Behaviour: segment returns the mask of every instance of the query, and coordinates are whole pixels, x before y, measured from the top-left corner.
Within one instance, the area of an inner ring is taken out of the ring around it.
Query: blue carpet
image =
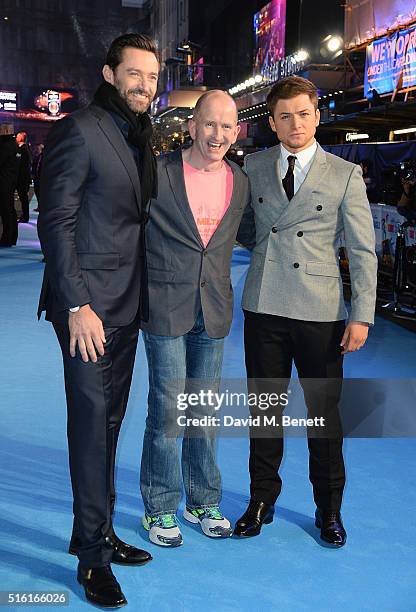
[[[149,544],[138,522],[143,510],[137,480],[146,407],[147,370],[143,347],[140,342],[128,411],[121,435],[117,474],[118,500],[115,524],[119,537],[152,551],[155,560],[143,568],[113,567],[133,610],[165,612],[190,611],[281,610],[287,612],[313,611],[410,611],[416,609],[415,543],[416,539],[415,441],[411,439],[348,439],[344,445],[348,479],[343,514],[349,541],[341,551],[322,547],[312,520],[314,508],[307,472],[306,441],[292,438],[287,441],[282,475],[284,484],[274,523],[264,528],[261,536],[248,540],[211,541],[187,523],[183,525],[184,547],[168,551]],[[0,591],[68,591],[71,611],[91,609],[75,579],[76,559],[66,554],[72,514],[65,434],[66,418],[60,353],[50,324],[36,321],[35,314],[43,267],[33,214],[31,225],[21,225],[18,247],[0,252],[0,374],[1,378],[0,489]],[[366,348],[346,358],[347,377],[414,378],[416,354],[416,335],[389,322],[379,318]],[[248,486],[248,440],[224,438],[219,441],[219,458],[223,476],[223,510],[235,521],[246,506]],[[233,266],[236,306],[233,328],[226,345],[224,376],[231,378],[243,377],[242,320],[239,303],[247,262],[243,253],[236,249]]]

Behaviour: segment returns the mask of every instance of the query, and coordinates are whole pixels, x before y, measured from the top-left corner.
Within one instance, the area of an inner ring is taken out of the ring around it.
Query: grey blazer
[[[342,283],[338,262],[338,239],[344,231],[349,260],[352,294],[350,320],[373,324],[376,298],[377,263],[373,222],[360,167],[324,151],[319,145],[306,179],[290,203],[283,189],[279,162],[280,144],[270,149],[247,156],[244,164],[251,185],[251,203],[246,210],[236,239],[245,245],[254,248],[243,294],[243,308],[253,312],[272,314],[300,320],[321,322],[345,319],[348,315],[344,304]]]
[[[205,249],[201,239],[187,198],[183,172],[182,151],[178,150],[158,160],[158,198],[151,201],[150,216],[145,232],[148,269],[149,295],[149,320],[142,323],[142,330],[152,334],[166,336],[180,336],[191,330],[202,307],[206,331],[210,337],[221,338],[228,334],[232,320],[233,302],[233,292],[230,280],[230,262],[236,234],[249,197],[248,178],[237,165],[227,160],[233,171],[234,185],[230,206]]]

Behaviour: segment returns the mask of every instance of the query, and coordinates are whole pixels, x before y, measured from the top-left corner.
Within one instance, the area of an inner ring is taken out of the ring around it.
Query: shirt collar
[[[309,147],[295,154],[290,152],[280,143],[281,157],[282,162],[286,168],[287,163],[287,158],[292,155],[295,155],[297,159],[296,160],[295,165],[302,169],[310,163],[316,152],[317,148],[317,144],[316,139]]]

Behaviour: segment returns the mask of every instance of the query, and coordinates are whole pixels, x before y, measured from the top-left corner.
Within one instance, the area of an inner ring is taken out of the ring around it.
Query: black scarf
[[[149,116],[146,112],[139,114],[134,113],[120,95],[115,87],[104,80],[97,90],[94,96],[94,103],[108,111],[114,112],[127,122],[129,126],[127,141],[139,149],[139,174],[141,187],[142,205],[144,209],[150,199],[157,197],[157,174],[156,159],[151,145],[151,141],[153,130]]]

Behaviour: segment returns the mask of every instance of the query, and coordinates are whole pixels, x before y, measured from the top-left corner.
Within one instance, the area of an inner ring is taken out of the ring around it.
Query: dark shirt
[[[0,137],[0,190],[4,192],[12,190],[16,187],[19,172],[20,160],[19,148],[15,140],[14,136],[5,135]]]
[[[34,182],[39,182],[40,180],[41,171],[43,158],[43,151],[41,151],[34,159],[32,165],[32,173]]]
[[[31,179],[31,160],[30,151],[27,145],[23,144],[25,145],[19,146],[20,161],[19,172],[17,182],[18,185],[26,188],[30,185]]]
[[[126,121],[116,113],[110,111],[110,115],[122,133],[125,138],[128,145],[133,154],[138,170],[139,172],[140,164],[139,166],[140,160],[140,156],[138,148],[129,142],[128,139],[129,125],[127,121]]]

